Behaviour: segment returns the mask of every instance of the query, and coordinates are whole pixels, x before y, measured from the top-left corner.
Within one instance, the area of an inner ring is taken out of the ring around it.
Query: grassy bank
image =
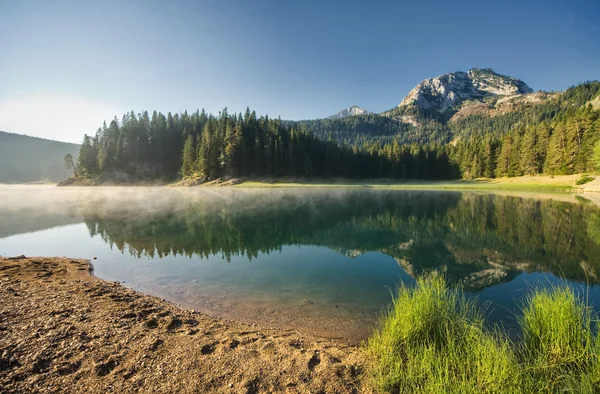
[[[167,185],[174,187],[230,187],[253,188],[376,188],[399,189],[440,190],[492,190],[525,191],[570,192],[582,187],[577,182],[585,179],[583,174],[554,176],[545,175],[535,176],[525,176],[509,178],[482,178],[471,180],[457,180],[435,181],[379,179],[362,180],[339,178],[293,178],[289,177],[273,178],[260,178],[248,177],[219,179],[207,181],[203,178],[189,177]],[[134,181],[130,179],[96,178],[73,177],[59,183],[59,186],[161,186],[165,184],[159,181],[149,182]],[[588,180],[593,180],[594,176],[588,176]]]
[[[231,186],[249,188],[275,188],[348,187],[382,188],[405,189],[460,190],[533,190],[559,192],[570,192],[575,187],[577,182],[582,176],[578,175],[548,176],[528,176],[509,178],[483,178],[471,180],[426,181],[364,180],[334,179],[259,179],[245,179],[239,180]],[[228,182],[222,183],[213,181],[206,186],[229,186]]]
[[[497,329],[487,329],[484,325],[483,313],[472,301],[466,300],[460,291],[448,288],[439,273],[418,280],[415,288],[401,287],[391,310],[382,322],[381,329],[370,338],[367,349],[369,357],[371,382],[378,391],[394,393],[546,393],[563,392],[600,393],[600,339],[593,329],[594,319],[591,309],[568,288],[562,287],[536,291],[526,299],[519,320],[523,334],[518,342],[512,341]]]

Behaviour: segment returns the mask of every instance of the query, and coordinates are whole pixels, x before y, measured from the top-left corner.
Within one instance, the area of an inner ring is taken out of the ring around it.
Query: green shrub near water
[[[419,279],[414,287],[401,286],[390,311],[382,321],[381,329],[370,338],[367,348],[370,361],[370,375],[374,388],[380,392],[401,393],[542,393],[565,392],[600,393],[600,341],[593,335],[591,310],[567,286],[535,291],[526,301],[520,321],[523,333],[522,341],[514,343],[496,329],[486,331],[482,312],[473,301],[467,300],[460,290],[448,288],[440,274],[435,273]]]
[[[527,296],[520,323],[523,332],[522,359],[527,369],[527,377],[530,385],[542,392],[600,392],[600,365],[598,357],[600,342],[594,335],[592,326],[593,318],[592,309],[576,296],[572,290],[564,286],[538,290],[528,297]]]
[[[595,177],[584,174],[576,181],[576,185],[582,185],[590,182],[594,180],[595,178]]]
[[[383,392],[404,393],[422,392],[470,393],[497,392],[502,390],[517,392],[521,384],[513,379],[519,374],[517,361],[506,340],[495,333],[485,331],[483,315],[473,302],[466,300],[460,291],[447,288],[441,275],[433,274],[419,279],[414,287],[401,287],[389,313],[382,321],[382,329],[369,340],[368,351],[371,361],[371,376],[375,387]]]

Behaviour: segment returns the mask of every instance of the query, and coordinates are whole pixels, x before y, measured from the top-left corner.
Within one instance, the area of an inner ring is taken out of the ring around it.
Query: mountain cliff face
[[[355,105],[352,106],[347,108],[327,118],[328,119],[345,118],[353,116],[371,114],[372,112],[366,110],[359,107]]]
[[[435,78],[426,79],[413,88],[409,93],[400,103],[398,107],[408,107],[415,106],[422,110],[432,110],[443,113],[458,108],[464,101],[482,101],[488,97],[521,95],[534,92],[531,88],[521,80],[495,73],[491,68],[481,69],[474,68],[465,73],[461,71],[444,74]]]

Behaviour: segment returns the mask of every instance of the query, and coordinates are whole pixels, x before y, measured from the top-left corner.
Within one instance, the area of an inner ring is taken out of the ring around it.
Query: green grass
[[[369,374],[373,386],[378,392],[401,393],[529,393],[579,392],[586,393],[600,392],[599,339],[592,334],[592,310],[578,299],[570,289],[562,287],[536,291],[526,300],[520,320],[523,331],[523,339],[514,343],[497,329],[486,329],[482,312],[474,302],[466,299],[460,290],[448,288],[442,276],[436,273],[418,279],[414,287],[401,286],[388,314],[382,319],[381,328],[368,340]]]
[[[239,188],[371,188],[429,190],[496,190],[542,192],[571,192],[576,182],[581,177],[580,173],[574,175],[546,175],[526,176],[507,178],[488,178],[435,181],[386,179],[365,179],[329,178],[318,179],[314,178],[280,177],[276,178],[263,178],[249,177],[218,179],[207,182],[201,183],[199,178],[189,177],[174,183],[168,186],[189,186],[220,187],[225,186]]]
[[[526,299],[520,322],[523,332],[523,342],[521,346],[521,357],[527,369],[526,377],[532,387],[536,383],[540,392],[600,392],[600,366],[598,355],[600,343],[593,333],[592,326],[593,315],[591,308],[582,301],[568,287],[553,287],[555,288],[538,290]]]
[[[341,179],[280,179],[264,180],[248,179],[232,187],[251,188],[369,188],[404,189],[435,190],[500,190],[566,192],[571,192],[579,175],[568,175],[566,176],[531,176],[510,178],[461,180],[433,181],[407,180],[403,181],[389,180],[363,180]]]
[[[590,182],[594,180],[596,178],[583,173],[583,175],[576,181],[576,185],[582,185]]]

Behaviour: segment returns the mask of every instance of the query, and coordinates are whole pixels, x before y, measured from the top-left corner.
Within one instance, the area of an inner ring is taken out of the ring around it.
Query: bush
[[[581,176],[581,178],[576,181],[576,185],[582,185],[590,182],[594,180],[595,178],[586,174],[585,174]]]
[[[537,290],[527,299],[520,322],[523,333],[523,358],[527,364],[528,378],[532,385],[537,385],[539,390],[546,392],[584,392],[583,382],[596,389],[588,392],[598,392],[600,380],[598,357],[598,344],[592,330],[592,310],[567,287],[555,287],[550,289]]]

